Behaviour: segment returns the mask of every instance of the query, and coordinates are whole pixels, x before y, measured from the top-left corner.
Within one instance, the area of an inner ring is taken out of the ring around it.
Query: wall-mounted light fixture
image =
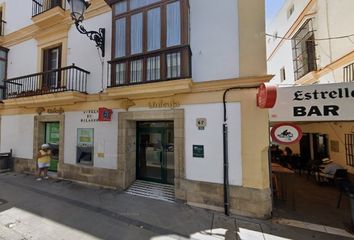
[[[88,31],[83,27],[85,26],[80,25],[84,19],[84,13],[86,10],[90,5],[90,3],[84,0],[68,0],[70,6],[71,16],[75,23],[77,30],[82,34],[84,34],[88,36],[90,40],[91,40],[95,41],[96,45],[96,47],[100,48],[102,52],[102,57],[106,56],[105,55],[105,29],[103,28],[99,28],[98,32],[96,31]]]

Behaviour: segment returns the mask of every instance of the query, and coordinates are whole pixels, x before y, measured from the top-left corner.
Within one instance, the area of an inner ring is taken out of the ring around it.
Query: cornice
[[[48,37],[49,34],[56,34],[60,31],[68,32],[69,29],[73,23],[72,19],[71,19],[69,10],[65,10],[54,8],[33,18],[34,23],[2,37],[0,37],[0,43],[2,46],[7,48],[31,39],[37,39],[45,37]],[[111,12],[111,9],[104,0],[93,0],[92,4],[85,15],[85,19],[89,19],[107,12]],[[39,25],[35,23],[39,18],[43,18]],[[47,15],[51,14],[58,16],[52,18]]]

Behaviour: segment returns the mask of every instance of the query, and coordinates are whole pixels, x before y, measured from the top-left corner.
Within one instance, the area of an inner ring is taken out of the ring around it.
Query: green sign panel
[[[46,123],[46,143],[50,143],[55,144],[59,143],[59,123],[57,122],[54,122],[50,123]]]
[[[193,145],[193,157],[200,158],[204,158],[204,145]]]

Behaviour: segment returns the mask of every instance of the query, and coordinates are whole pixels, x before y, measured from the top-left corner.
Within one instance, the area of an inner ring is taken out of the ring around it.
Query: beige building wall
[[[266,57],[265,28],[265,0],[238,0],[239,32],[239,47],[240,69],[240,77],[255,76],[259,76],[267,74]],[[252,9],[252,11],[248,10]]]

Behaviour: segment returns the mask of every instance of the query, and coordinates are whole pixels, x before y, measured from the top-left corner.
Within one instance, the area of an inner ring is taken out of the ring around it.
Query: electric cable
[[[330,40],[343,39],[347,38],[354,37],[354,33],[352,34],[346,35],[334,37],[324,38],[319,38],[311,40],[305,40],[308,41],[323,41]],[[293,40],[293,38],[289,38],[283,37],[278,36],[266,33],[265,35],[271,37],[284,40]]]

